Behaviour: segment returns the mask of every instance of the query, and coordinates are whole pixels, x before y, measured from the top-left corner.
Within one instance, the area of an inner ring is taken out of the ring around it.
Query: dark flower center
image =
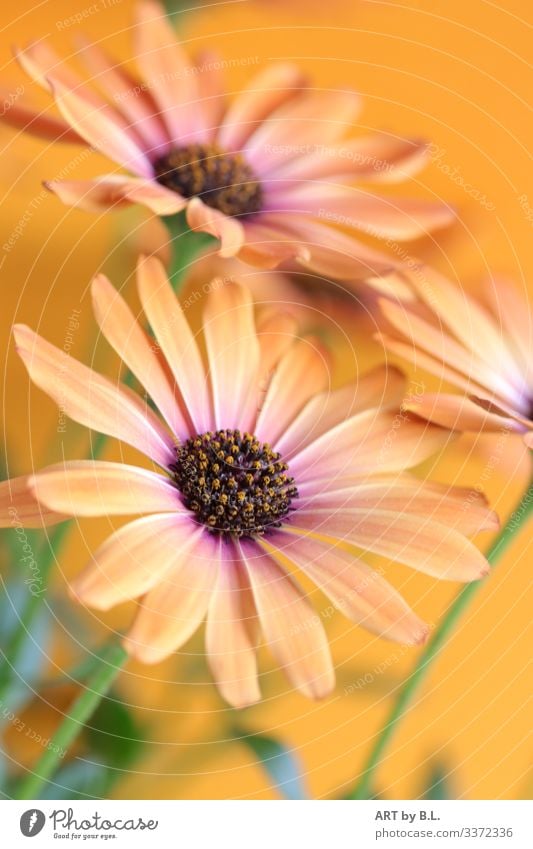
[[[291,509],[291,501],[299,495],[292,478],[287,474],[288,466],[267,443],[262,443],[253,435],[230,429],[202,434],[189,439],[177,448],[176,462],[171,468],[176,484],[183,496],[185,505],[214,533],[239,537],[253,537],[280,526]]]
[[[174,149],[154,163],[155,174],[158,182],[187,198],[198,196],[204,203],[230,216],[238,216],[258,212],[262,207],[263,195],[262,188],[252,169],[240,153],[227,154],[214,144],[192,144]]]

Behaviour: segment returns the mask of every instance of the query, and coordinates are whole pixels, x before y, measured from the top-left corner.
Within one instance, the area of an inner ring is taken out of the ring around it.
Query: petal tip
[[[35,339],[36,335],[29,326],[23,324],[13,325],[12,331],[15,344],[15,349],[17,353],[21,358],[26,365],[28,358],[31,353],[31,344]]]
[[[68,595],[71,599],[73,601],[84,606],[86,605],[82,597],[82,593],[80,592],[80,588],[79,584],[77,580],[73,581],[75,582],[69,584],[67,590]]]
[[[483,530],[491,530],[496,531],[501,528],[501,523],[500,519],[498,515],[495,511],[489,510],[486,521],[484,525]]]
[[[146,665],[154,665],[164,660],[172,652],[163,651],[159,648],[149,645],[140,643],[130,637],[126,637],[123,641],[122,645],[129,656]]]
[[[110,283],[109,279],[103,273],[99,272],[94,275],[91,284],[91,289],[100,288]]]
[[[431,629],[429,625],[423,624],[417,628],[414,632],[412,636],[412,645],[421,646],[425,645],[427,642],[431,633]]]
[[[220,693],[224,699],[233,709],[242,710],[255,704],[261,701],[261,693],[257,687],[257,692],[245,694],[230,694],[224,691],[224,689],[219,686]]]
[[[32,333],[31,329],[27,324],[18,323],[13,325],[13,334],[15,337],[20,336],[24,334]]]
[[[331,669],[327,674],[323,674],[318,677],[308,681],[300,688],[302,693],[313,700],[316,701],[324,700],[331,695],[335,688],[336,682],[334,671]]]
[[[37,483],[38,475],[33,474],[28,476],[27,481],[27,486],[33,496],[37,499]]]

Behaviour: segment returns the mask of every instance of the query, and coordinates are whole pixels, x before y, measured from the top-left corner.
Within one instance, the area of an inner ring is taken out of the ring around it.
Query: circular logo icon
[[[41,810],[35,809],[30,809],[23,813],[20,819],[20,829],[23,835],[29,837],[33,837],[40,833],[44,826],[46,821],[45,815]]]

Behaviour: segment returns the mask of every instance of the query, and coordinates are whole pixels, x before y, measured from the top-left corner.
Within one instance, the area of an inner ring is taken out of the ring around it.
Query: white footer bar
[[[527,801],[300,801],[296,802],[240,801],[41,801],[33,803],[6,800],[0,803],[1,828],[0,844],[8,849],[21,846],[39,848],[69,844],[125,847],[154,846],[163,849],[226,849],[326,849],[335,845],[341,849],[447,849],[529,849],[533,846],[532,803]]]

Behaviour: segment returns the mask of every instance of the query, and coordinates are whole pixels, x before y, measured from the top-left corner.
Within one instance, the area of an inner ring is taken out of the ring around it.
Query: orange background
[[[257,55],[260,65],[272,57],[293,58],[311,73],[318,87],[355,87],[365,98],[360,130],[389,129],[402,135],[426,137],[436,144],[442,156],[398,193],[451,200],[460,209],[456,226],[409,248],[475,292],[489,268],[508,274],[524,292],[533,278],[533,233],[520,199],[525,194],[533,207],[528,144],[532,134],[527,105],[531,90],[531,72],[526,60],[530,43],[523,0],[506,0],[498,5],[480,0],[448,0],[392,2],[252,2],[244,1],[193,12],[177,24],[189,49],[215,48],[227,59]],[[354,780],[398,686],[415,663],[417,653],[377,639],[338,616],[326,622],[338,671],[338,688],[331,698],[316,704],[291,691],[262,652],[264,702],[238,715],[227,709],[212,687],[197,635],[180,655],[152,669],[131,664],[122,678],[121,693],[134,708],[148,739],[143,760],[115,786],[116,798],[277,798],[266,775],[243,745],[224,743],[235,725],[272,734],[292,748],[304,767],[310,791],[314,797],[334,796]],[[0,248],[29,209],[32,216],[14,249],[0,254],[2,284],[1,345],[7,356],[3,385],[5,452],[13,475],[63,456],[77,457],[87,444],[82,428],[70,427],[63,446],[56,433],[57,413],[52,403],[30,386],[9,337],[13,321],[24,321],[61,347],[72,309],[82,310],[71,353],[110,372],[118,366],[97,337],[86,288],[94,272],[103,268],[118,285],[132,272],[139,213],[96,216],[64,208],[53,195],[41,195],[41,179],[51,178],[71,163],[77,177],[105,173],[107,162],[96,154],[78,162],[79,149],[32,140],[0,126],[2,210]],[[468,798],[515,798],[529,795],[527,735],[530,723],[525,665],[529,653],[528,540],[526,531],[515,543],[483,588],[427,680],[378,773],[378,791],[390,799],[419,797],[436,762],[444,767],[454,796]],[[2,79],[11,92],[24,82],[26,95],[45,106],[49,101],[21,73],[11,58],[11,45],[46,35],[64,55],[73,51],[72,41],[81,30],[123,59],[130,53],[131,0],[95,1],[99,9],[78,26],[63,28],[57,23],[92,5],[84,0],[22,0],[4,9],[0,45]],[[464,438],[446,451],[433,470],[436,478],[474,486],[484,474],[497,437]],[[393,564],[388,575],[426,621],[437,624],[457,590],[456,585],[438,582]],[[509,514],[527,480],[528,468],[519,442],[510,437],[485,489],[502,518]],[[104,520],[75,529],[61,557],[54,588],[64,594],[66,579],[82,566],[89,550],[110,531]],[[105,615],[70,610],[92,647],[105,638],[109,628],[125,628],[132,610],[125,608]],[[360,370],[380,359],[377,347],[367,340],[356,315],[343,320],[357,351]],[[67,619],[58,627],[49,672],[77,657]],[[227,71],[229,91],[236,91],[249,78],[249,66]],[[369,685],[346,695],[344,690],[366,673],[385,668]],[[38,753],[19,750],[12,739],[13,756],[24,762]],[[45,696],[34,708],[46,728],[47,709]],[[344,366],[343,379],[352,375],[354,363]],[[313,597],[318,609],[326,604],[316,592]],[[446,173],[456,170],[468,187]],[[484,194],[492,210],[475,200]]]

